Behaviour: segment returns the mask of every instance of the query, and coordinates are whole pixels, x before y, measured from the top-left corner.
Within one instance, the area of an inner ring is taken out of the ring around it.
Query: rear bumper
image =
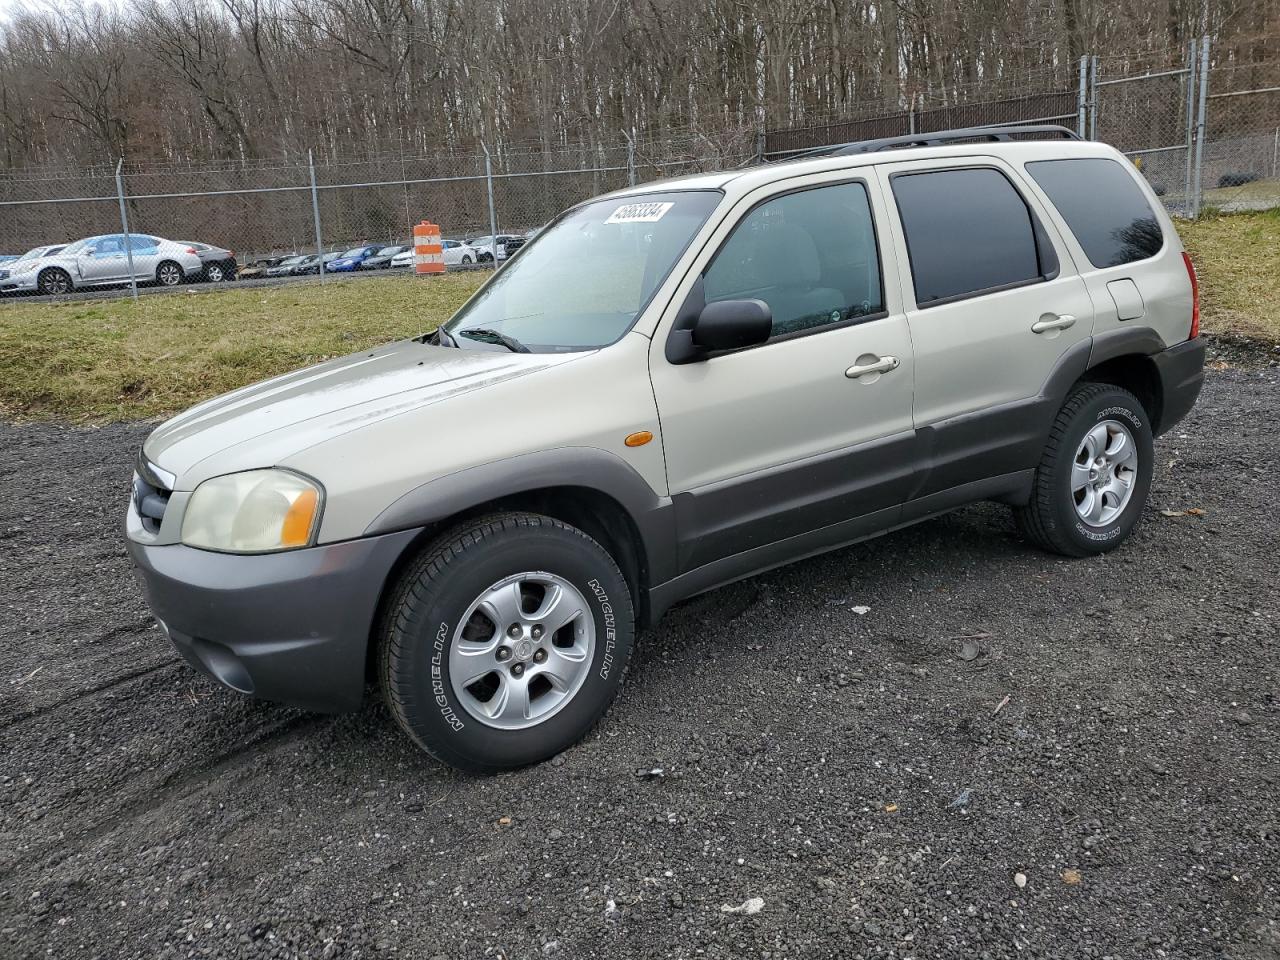
[[[177,544],[157,546],[127,541],[144,594],[178,652],[201,672],[233,691],[327,713],[357,709],[363,696],[367,650],[381,592],[394,565],[417,531],[412,530],[289,552],[249,556],[213,553]]]
[[[1193,407],[1201,391],[1204,377],[1205,343],[1201,336],[1156,353],[1152,357],[1160,377],[1163,399],[1160,420],[1155,433],[1163,434],[1183,419]]]

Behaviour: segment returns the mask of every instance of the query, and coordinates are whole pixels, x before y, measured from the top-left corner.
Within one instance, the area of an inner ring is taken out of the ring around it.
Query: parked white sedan
[[[442,241],[443,255],[443,261],[447,266],[454,265],[470,265],[479,261],[479,252],[464,241],[446,239]],[[392,258],[390,264],[391,268],[405,268],[414,266],[414,248],[410,246]]]
[[[127,250],[125,234],[114,234],[86,238],[72,243],[53,253],[31,259],[23,258],[10,264],[0,287],[4,292],[36,291],[43,294],[63,294],[83,288],[125,283],[130,281],[129,262],[132,255],[133,277],[137,282],[176,286],[185,280],[199,277],[203,268],[200,258],[192,247],[150,235],[130,234]]]

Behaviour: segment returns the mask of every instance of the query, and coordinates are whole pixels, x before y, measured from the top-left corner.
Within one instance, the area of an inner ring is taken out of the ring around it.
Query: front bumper
[[[38,290],[38,272],[15,276],[7,276],[0,279],[0,292],[6,293],[29,292]]]
[[[1161,383],[1162,397],[1162,409],[1156,433],[1162,435],[1183,419],[1193,407],[1201,391],[1204,378],[1205,344],[1203,336],[1173,346],[1153,355]]]
[[[418,531],[411,530],[282,553],[255,555],[222,554],[175,544],[149,545],[130,538],[128,545],[144,595],[177,650],[198,670],[231,690],[326,713],[357,709],[363,696],[367,650],[381,593],[396,562]]]

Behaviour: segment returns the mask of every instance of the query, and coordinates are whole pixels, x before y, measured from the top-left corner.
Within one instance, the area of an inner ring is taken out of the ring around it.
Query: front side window
[[[773,317],[772,338],[879,314],[884,310],[880,270],[873,220],[865,185],[859,182],[806,189],[768,200],[751,210],[734,230],[704,274],[704,292],[707,302],[734,299],[759,299],[769,304]]]
[[[590,202],[571,210],[518,251],[444,327],[451,340],[464,349],[494,349],[491,333],[467,333],[474,330],[497,333],[536,353],[592,349],[614,343],[629,329],[722,197],[719,191],[700,190],[645,194]],[[480,238],[476,244],[490,243],[490,238]]]
[[[926,307],[982,293],[1034,282],[1056,271],[1058,263],[1025,201],[1005,175],[992,168],[965,168],[895,174],[890,180],[906,239],[917,306]]]
[[[1104,158],[1079,158],[1026,163],[1027,171],[1048,196],[1074,234],[1092,265],[1099,268],[1126,264],[1154,256],[1163,248],[1164,238],[1160,223],[1133,177],[1119,162]]]

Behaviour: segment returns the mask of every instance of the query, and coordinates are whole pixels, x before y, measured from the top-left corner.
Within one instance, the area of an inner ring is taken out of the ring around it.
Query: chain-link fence
[[[1174,214],[1194,217],[1207,207],[1227,212],[1280,207],[1280,57],[1263,45],[1244,63],[1233,50],[1215,63],[1207,39],[1166,54],[1141,58],[1081,58],[1067,84],[1045,73],[1040,90],[1015,94],[996,84],[951,89],[948,101],[909,95],[904,105],[869,104],[832,122],[759,134],[751,127],[670,131],[649,141],[585,142],[546,149],[495,147],[471,155],[389,156],[357,161],[314,160],[308,155],[273,161],[164,165],[131,163],[76,170],[0,171],[0,255],[100,235],[128,234],[205,244],[233,251],[240,267],[255,275],[293,271],[323,274],[343,251],[376,247],[381,251],[411,244],[413,224],[427,219],[439,224],[445,239],[474,242],[456,261],[494,262],[561,210],[585,198],[637,182],[758,161],[787,159],[818,145],[974,126],[1058,123],[1114,145],[1133,160]],[[1000,96],[982,99],[984,89]]]

